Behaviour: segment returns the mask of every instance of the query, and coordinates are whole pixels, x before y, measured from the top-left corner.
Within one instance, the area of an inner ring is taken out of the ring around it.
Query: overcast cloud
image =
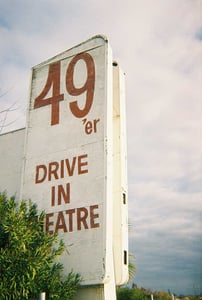
[[[0,113],[0,129],[4,123],[2,133],[25,126],[26,109],[29,91],[30,69],[35,65],[97,34],[106,34],[112,47],[114,58],[119,62],[126,74],[126,84],[128,148],[129,219],[130,223],[130,252],[135,254],[137,272],[133,282],[146,288],[170,290],[177,293],[202,293],[202,222],[201,218],[202,208],[201,202],[202,196],[202,19],[202,0],[105,0],[101,1],[87,0],[6,0],[0,0],[0,111],[10,107],[13,111],[7,116]]]

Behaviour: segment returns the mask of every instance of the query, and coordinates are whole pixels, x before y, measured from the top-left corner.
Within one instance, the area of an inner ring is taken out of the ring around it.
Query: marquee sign
[[[113,208],[112,185],[112,115],[112,54],[107,40],[102,36],[97,36],[33,68],[32,73],[29,108],[26,135],[25,149],[26,157],[24,167],[22,187],[22,197],[26,199],[30,198],[37,203],[39,210],[45,210],[46,214],[45,225],[47,231],[51,233],[56,232],[64,240],[66,247],[62,262],[67,273],[72,270],[81,274],[84,285],[104,283],[113,271],[108,261],[113,260],[112,246],[112,222]]]

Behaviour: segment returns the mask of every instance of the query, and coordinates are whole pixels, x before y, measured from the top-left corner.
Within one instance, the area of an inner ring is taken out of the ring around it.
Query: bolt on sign
[[[62,258],[65,272],[68,273],[72,270],[81,274],[83,285],[102,284],[114,276],[113,255],[112,247],[113,239],[113,112],[113,91],[112,52],[105,37],[101,36],[96,36],[34,67],[32,73],[25,144],[25,158],[22,185],[22,198],[30,198],[37,203],[39,210],[45,210],[46,215],[45,222],[46,232],[57,233],[65,241],[66,250]]]

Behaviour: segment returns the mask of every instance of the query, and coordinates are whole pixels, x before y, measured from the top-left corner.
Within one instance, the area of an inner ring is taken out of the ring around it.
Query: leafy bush
[[[147,300],[151,298],[146,295],[143,290],[136,287],[132,289],[127,287],[123,287],[125,288],[119,288],[117,291],[117,300]]]
[[[133,300],[132,295],[132,289],[126,288],[118,288],[117,291],[117,300]]]
[[[46,300],[71,300],[80,282],[80,275],[71,273],[64,279],[62,275],[63,267],[59,262],[56,262],[56,258],[60,256],[64,250],[64,244],[62,240],[58,241],[57,236],[44,232],[43,228],[45,213],[38,214],[36,205],[31,202],[22,201],[18,205],[13,197],[8,200],[5,193],[0,193],[0,291],[1,299],[10,300],[33,300],[38,299],[39,293],[43,291],[47,293]]]

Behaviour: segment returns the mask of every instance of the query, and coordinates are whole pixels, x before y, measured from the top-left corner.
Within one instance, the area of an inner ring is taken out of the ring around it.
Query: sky
[[[139,286],[156,290],[164,290],[179,294],[189,294],[202,293],[202,123],[202,0],[104,0],[100,1],[90,0],[0,0],[0,129],[1,133],[20,128],[25,126],[27,104],[28,100],[31,68],[49,58],[84,41],[97,34],[105,34],[109,40],[115,60],[119,62],[126,75],[127,147],[128,151],[129,250],[135,257],[136,272],[133,282]],[[3,112],[9,109],[10,113]]]

